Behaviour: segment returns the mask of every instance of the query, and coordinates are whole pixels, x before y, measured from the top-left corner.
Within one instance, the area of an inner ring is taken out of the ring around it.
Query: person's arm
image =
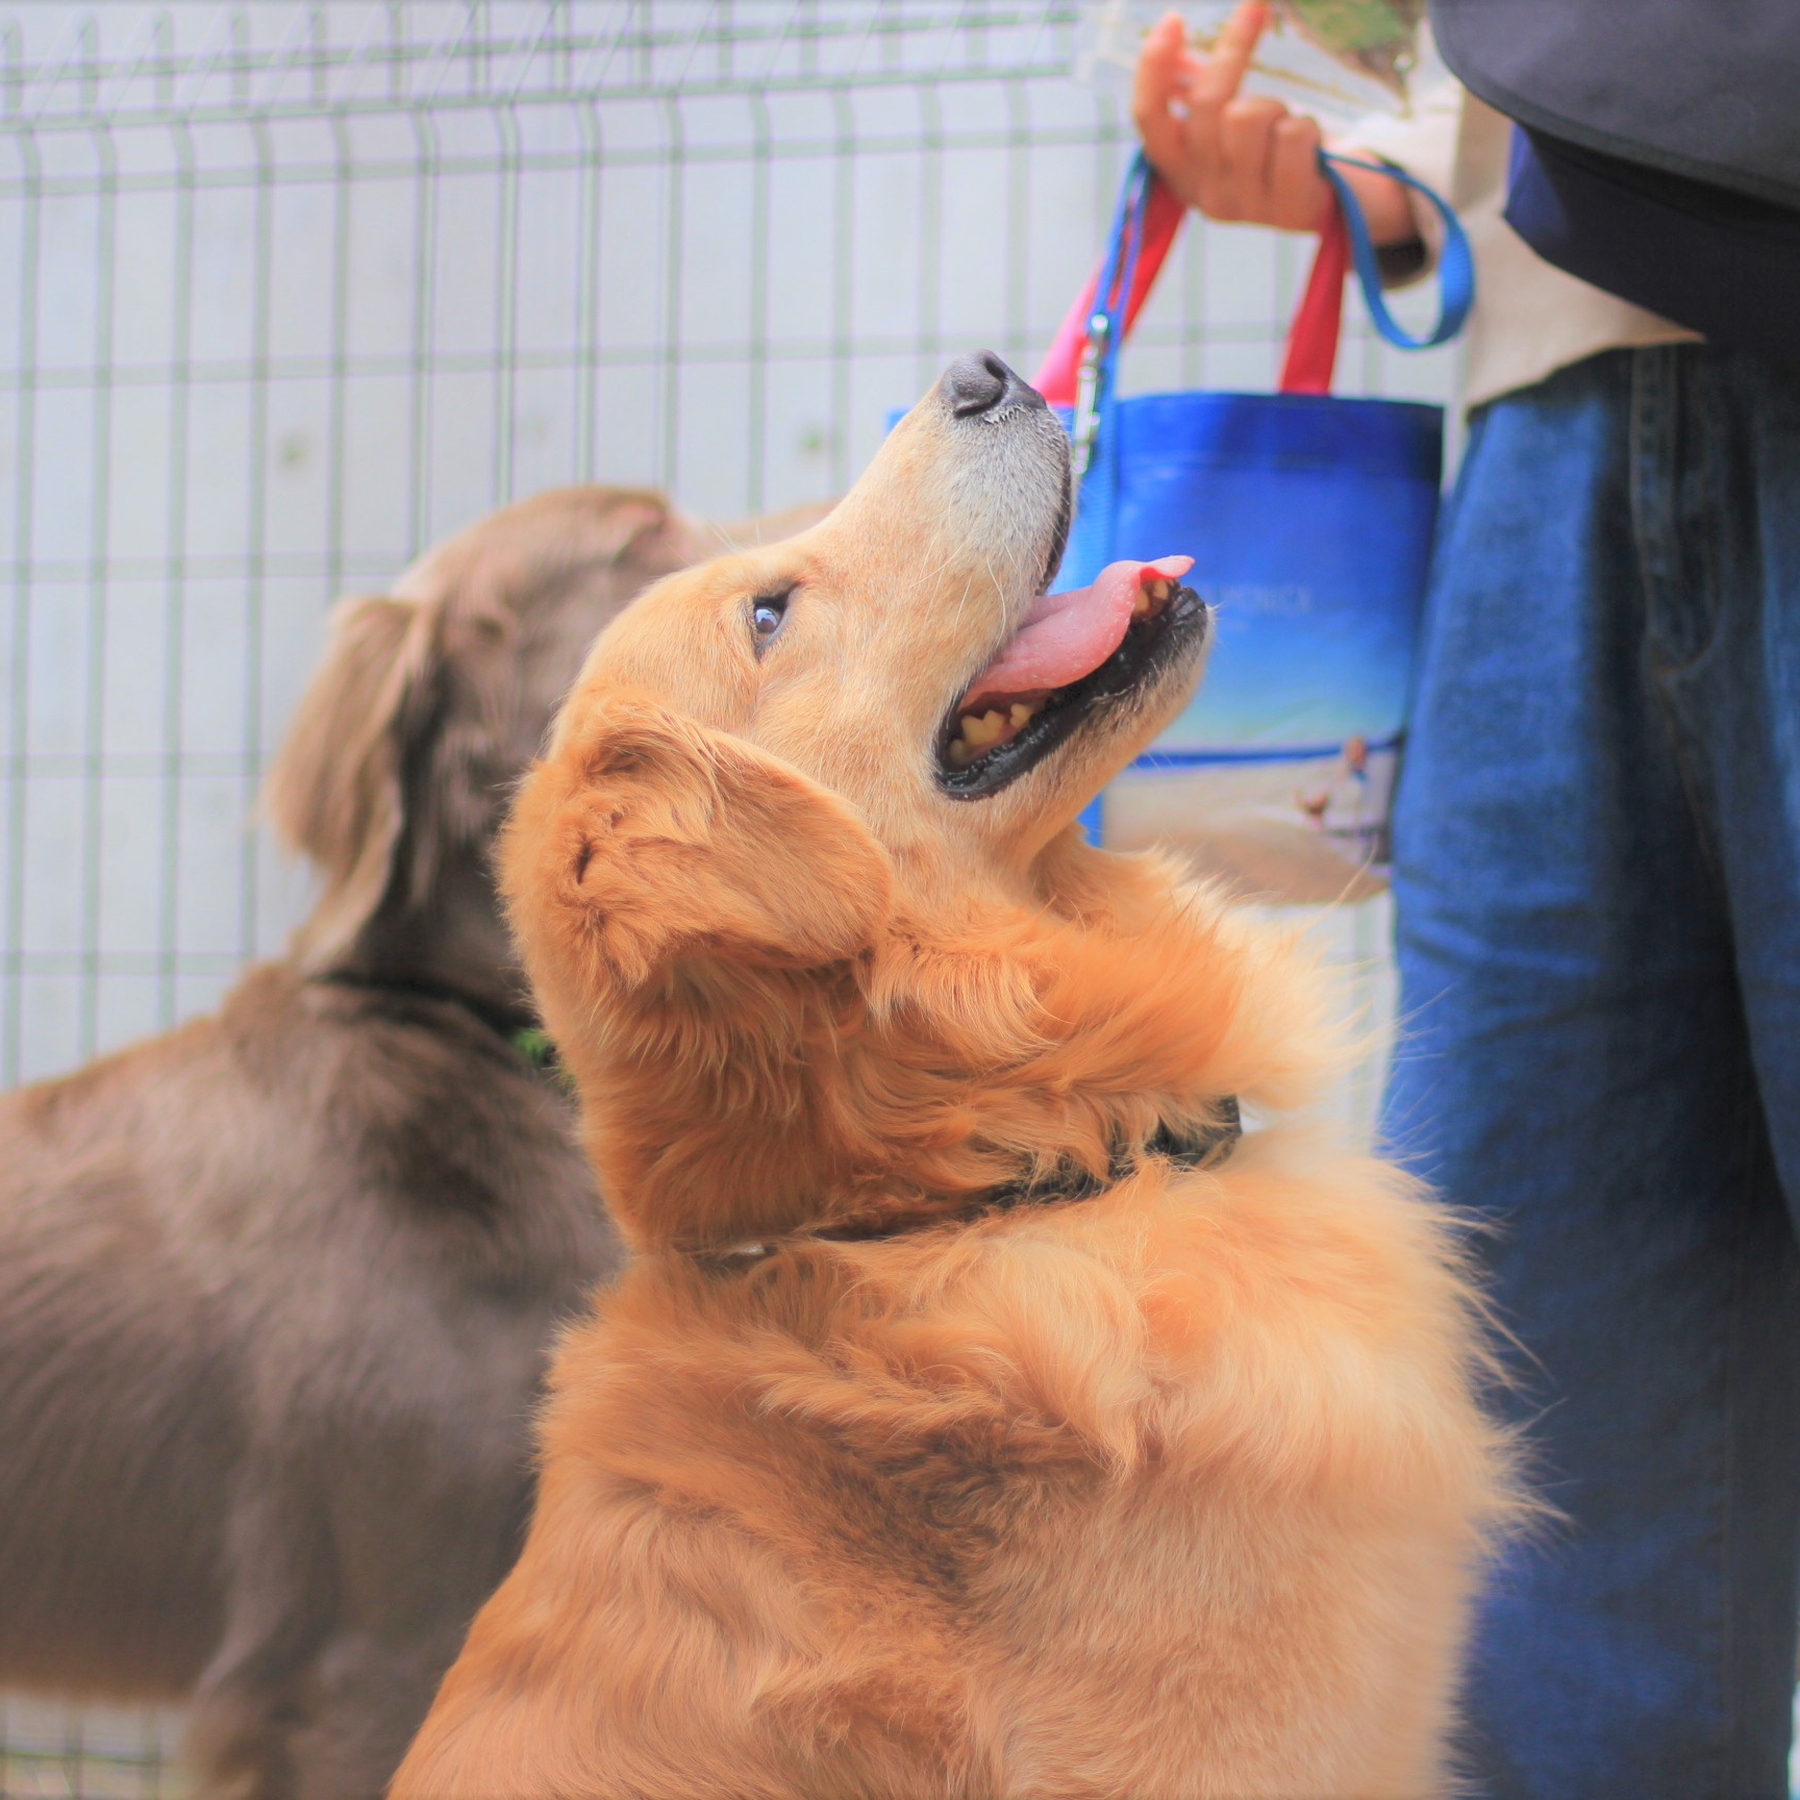
[[[1316,232],[1328,217],[1332,194],[1315,161],[1322,135],[1317,120],[1291,112],[1279,98],[1240,95],[1239,87],[1269,15],[1261,0],[1240,0],[1208,57],[1188,50],[1181,14],[1167,13],[1148,35],[1137,64],[1132,113],[1150,161],[1181,200],[1215,220],[1257,223],[1280,229]],[[1361,205],[1377,247],[1400,249],[1418,243],[1418,231],[1405,189],[1395,180],[1371,171],[1349,168],[1342,171]]]

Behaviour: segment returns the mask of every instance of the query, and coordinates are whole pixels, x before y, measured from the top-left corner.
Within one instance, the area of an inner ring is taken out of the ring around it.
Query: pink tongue
[[[1139,588],[1158,577],[1177,579],[1192,567],[1192,557],[1168,556],[1152,562],[1118,561],[1104,568],[1090,587],[1037,597],[1020,628],[994,661],[977,676],[958,712],[969,713],[985,698],[1038,693],[1066,686],[1094,671],[1118,648],[1129,627]]]

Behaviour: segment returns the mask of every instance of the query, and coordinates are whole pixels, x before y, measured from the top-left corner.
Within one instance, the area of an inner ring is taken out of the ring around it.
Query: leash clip
[[[1089,320],[1085,343],[1077,368],[1075,409],[1072,427],[1073,444],[1071,462],[1073,475],[1078,480],[1085,474],[1091,461],[1099,429],[1098,394],[1101,368],[1111,330],[1111,321],[1104,311],[1096,311]]]

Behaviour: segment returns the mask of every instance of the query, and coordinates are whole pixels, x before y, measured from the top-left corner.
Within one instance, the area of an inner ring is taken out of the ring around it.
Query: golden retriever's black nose
[[[945,392],[951,403],[953,414],[959,418],[975,416],[1002,408],[1022,405],[1043,408],[1045,403],[1041,396],[1025,382],[994,352],[982,350],[958,359],[949,366],[943,378]]]

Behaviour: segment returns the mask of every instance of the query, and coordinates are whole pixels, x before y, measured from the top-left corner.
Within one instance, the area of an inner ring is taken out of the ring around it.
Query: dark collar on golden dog
[[[1238,1098],[1224,1095],[1217,1103],[1218,1121],[1198,1132],[1178,1132],[1164,1123],[1140,1150],[1115,1152],[1104,1180],[1066,1161],[1051,1176],[983,1191],[961,1209],[921,1216],[847,1223],[768,1241],[743,1242],[724,1249],[695,1252],[700,1259],[722,1270],[743,1269],[765,1260],[783,1248],[810,1241],[859,1242],[884,1239],[947,1223],[967,1223],[988,1215],[1030,1205],[1046,1205],[1092,1199],[1128,1177],[1143,1156],[1156,1156],[1188,1170],[1220,1165],[1230,1157],[1243,1134]]]

